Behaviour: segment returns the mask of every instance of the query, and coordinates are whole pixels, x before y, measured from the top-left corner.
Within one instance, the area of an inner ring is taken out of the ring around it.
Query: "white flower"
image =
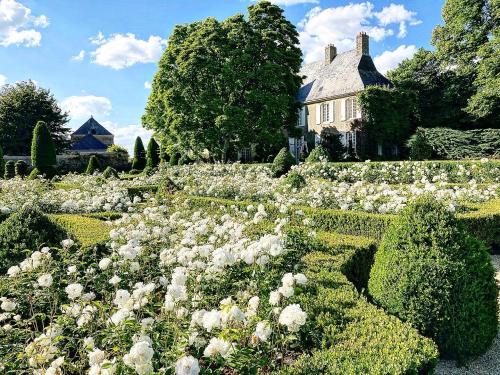
[[[308,280],[306,276],[304,274],[300,273],[295,275],[294,274],[294,278],[297,284],[301,285],[305,285],[306,284]]]
[[[306,322],[307,314],[301,309],[300,305],[296,304],[292,304],[284,308],[281,313],[278,320],[280,324],[286,326],[290,332],[297,332],[300,328]]]
[[[270,336],[272,332],[271,326],[270,326],[269,322],[265,321],[262,321],[257,323],[255,331],[255,336],[257,336],[260,340],[264,342],[267,341]]]
[[[7,273],[9,277],[14,277],[20,273],[21,272],[21,268],[18,266],[13,266],[8,269]]]
[[[69,299],[73,300],[81,296],[83,290],[83,286],[82,285],[78,283],[68,285],[65,289],[66,294],[67,293]]]
[[[215,355],[219,354],[223,357],[228,357],[232,352],[232,344],[222,339],[217,338],[213,337],[210,341],[208,345],[205,349],[204,352],[204,356],[209,357],[215,356]]]
[[[101,364],[104,361],[106,354],[105,352],[97,348],[93,348],[95,349],[87,354],[89,359],[89,365],[92,366],[97,364]]]
[[[202,323],[203,327],[208,331],[206,332],[210,332],[215,328],[220,328],[221,326],[222,315],[220,311],[215,310],[211,310],[211,311],[205,313],[202,318]]]
[[[77,267],[73,265],[71,266],[69,266],[67,270],[67,274],[69,275],[73,274],[77,272]]]
[[[175,367],[176,375],[198,375],[200,371],[198,360],[192,356],[184,356],[177,361]]]
[[[68,249],[74,245],[74,241],[70,239],[66,239],[62,241],[61,240],[61,245],[62,245],[64,249]]]
[[[269,301],[270,305],[275,306],[279,304],[281,299],[281,295],[280,292],[276,291],[272,291],[270,294]]]
[[[115,275],[109,280],[109,284],[113,285],[117,285],[121,280],[121,278],[119,276]]]
[[[0,297],[0,301],[2,301],[1,306],[0,304],[1,309],[7,312],[10,312],[14,311],[17,306],[17,303],[12,300],[7,299],[9,298],[3,297],[1,299]]]
[[[102,258],[98,265],[101,270],[106,270],[112,262],[113,261],[109,258]]]
[[[134,368],[136,372],[140,375],[145,375],[151,373],[153,369],[151,361],[153,357],[154,353],[149,338],[144,337],[139,341],[133,345],[128,354],[123,357],[123,362],[128,366]]]
[[[39,276],[37,280],[38,285],[41,287],[49,287],[52,285],[53,281],[53,279],[51,275],[49,274],[44,274],[40,276]]]

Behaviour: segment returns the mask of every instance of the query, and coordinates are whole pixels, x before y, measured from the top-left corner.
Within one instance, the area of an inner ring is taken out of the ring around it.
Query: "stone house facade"
[[[354,125],[362,122],[362,114],[356,99],[356,95],[370,85],[391,86],[391,82],[377,70],[370,55],[369,36],[361,31],[356,38],[356,49],[338,54],[335,46],[330,44],[325,47],[324,60],[304,65],[299,74],[304,77],[302,86],[298,94],[298,99],[302,105],[299,115],[298,126],[303,129],[304,136],[299,139],[289,138],[290,151],[295,155],[302,153],[307,146],[306,135],[313,134],[316,146],[322,141],[322,134],[329,132],[340,135],[340,139],[344,146],[357,150],[360,137],[359,132]]]

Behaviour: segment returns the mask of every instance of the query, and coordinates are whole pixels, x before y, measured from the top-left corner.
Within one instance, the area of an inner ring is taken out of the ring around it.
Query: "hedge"
[[[110,227],[102,220],[95,218],[78,215],[68,214],[51,214],[49,217],[70,232],[80,244],[84,246],[95,245],[109,240]]]
[[[390,224],[397,216],[392,214],[380,214],[357,211],[348,211],[297,206],[292,208],[290,215],[291,225],[301,225],[304,218],[312,219],[314,228],[319,230],[357,236],[364,236],[380,240]],[[489,246],[494,250],[500,246],[500,199],[496,199],[473,207],[477,210],[457,215],[460,221],[464,222],[469,231]],[[186,198],[191,206],[211,210],[218,210],[221,206],[227,208],[236,207],[240,210],[245,210],[250,205],[257,207],[260,203],[251,201],[239,201],[217,198],[197,196],[186,196],[172,195],[164,198],[171,201],[175,197]],[[265,209],[271,219],[277,218],[280,214],[278,208],[271,204],[265,204]]]
[[[310,344],[321,349],[314,349],[311,354],[303,354],[292,364],[280,372],[284,374],[407,374],[430,373],[436,365],[439,354],[436,345],[429,339],[422,336],[412,327],[371,304],[367,300],[356,288],[363,290],[375,250],[374,240],[364,238],[318,233],[317,239],[305,244],[310,252],[301,261],[308,279],[309,291],[299,296],[299,302],[308,314],[310,329],[317,331],[317,342]]]

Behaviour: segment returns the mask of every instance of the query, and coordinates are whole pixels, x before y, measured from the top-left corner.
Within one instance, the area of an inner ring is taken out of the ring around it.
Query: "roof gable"
[[[370,56],[364,55],[359,55],[355,49],[347,52],[337,55],[330,64],[325,64],[323,60],[309,64],[303,66],[299,74],[305,76],[303,84],[298,93],[298,100],[301,102],[310,102],[326,98],[341,97],[361,91],[369,85],[390,85],[390,81],[378,72]]]
[[[86,121],[83,125],[74,132],[73,135],[84,135],[88,134],[99,135],[113,135],[108,130],[104,128],[101,124],[92,117],[90,119]]]
[[[107,149],[107,145],[106,145],[100,141],[91,134],[88,134],[76,142],[72,145],[72,150],[78,151],[79,150],[105,150]]]

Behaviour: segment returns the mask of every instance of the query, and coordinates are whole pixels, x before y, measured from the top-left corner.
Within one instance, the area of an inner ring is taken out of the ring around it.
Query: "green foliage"
[[[460,220],[467,228],[469,232],[492,248],[492,251],[496,253],[500,250],[500,199],[495,199],[477,206],[476,210],[457,215]]]
[[[390,158],[398,156],[391,153],[394,146],[400,146],[408,136],[411,130],[410,114],[412,113],[413,101],[411,96],[405,92],[399,90],[376,86],[371,86],[358,94],[358,101],[363,114],[363,120],[361,124],[361,133],[363,137],[358,153],[362,159],[378,157],[377,146],[382,145],[384,152],[384,158]]]
[[[422,128],[418,128],[414,134],[410,137],[407,143],[407,147],[409,150],[409,156],[411,160],[426,160],[431,159],[432,155],[432,147],[426,137],[425,130]]]
[[[170,159],[170,157],[166,146],[162,144],[160,144],[160,153],[159,151],[160,157],[160,163],[163,164],[169,163]]]
[[[109,145],[106,151],[111,153],[126,154],[128,157],[128,151],[125,147],[115,144]]]
[[[135,141],[134,148],[134,157],[132,163],[132,169],[138,170],[141,171],[145,168],[146,164],[146,152],[141,138],[137,137]]]
[[[329,160],[334,161],[339,161],[344,159],[346,151],[346,148],[341,141],[340,137],[341,137],[339,133],[332,132],[329,128],[325,128],[321,133],[321,144],[327,151],[329,155]]]
[[[178,191],[181,190],[169,177],[163,177],[161,181],[159,182],[157,192],[157,196],[160,198],[167,198],[174,194]]]
[[[96,155],[92,155],[89,160],[85,173],[85,174],[89,175],[93,175],[96,171],[99,171],[101,167],[100,164],[99,160],[98,160]]]
[[[421,152],[426,158],[443,159],[450,159],[454,160],[472,158],[479,158],[496,157],[500,155],[500,129],[481,129],[464,131],[446,128],[429,128],[431,129],[418,128],[416,134],[410,138],[408,145],[411,154],[413,153],[418,156]]]
[[[307,241],[303,244],[308,254],[301,259],[310,287],[300,298],[300,305],[305,307],[308,317],[310,330],[318,333],[309,346],[320,347],[309,354],[303,354],[292,364],[283,370],[280,374],[403,374],[431,373],[437,362],[438,354],[435,344],[429,339],[423,337],[414,329],[369,303],[359,292],[365,285],[375,250],[375,243],[367,238],[335,235],[319,232],[316,240]]]
[[[154,130],[170,143],[192,152],[197,156],[208,150],[213,161],[228,161],[237,149],[249,148],[258,138],[260,146],[258,154],[263,161],[279,145],[284,141],[283,129],[296,123],[298,104],[294,99],[302,81],[298,74],[301,64],[301,52],[298,46],[298,34],[294,25],[286,19],[281,8],[264,0],[249,7],[247,20],[241,13],[220,22],[214,18],[190,24],[177,26],[170,37],[167,49],[159,63],[159,69],[153,80],[151,94],[142,121],[144,126]]]
[[[326,148],[321,145],[318,145],[312,150],[306,159],[306,163],[326,162],[331,161],[331,157],[329,153],[326,149]]]
[[[453,215],[441,204],[429,197],[421,199],[411,205],[395,221],[385,234],[376,255],[369,282],[369,290],[374,300],[389,312],[408,322],[424,335],[433,339],[439,345],[441,356],[462,360],[484,353],[490,345],[497,333],[498,290],[494,278],[494,271],[489,255],[482,244],[470,235]]]
[[[175,152],[172,154],[171,155],[169,161],[169,165],[172,166],[178,165],[178,162],[180,158],[180,154],[179,154]]]
[[[68,233],[59,225],[53,222],[46,216],[37,209],[33,207],[23,207],[0,224],[0,272],[4,273],[11,266],[20,262],[26,256],[25,252],[29,253],[38,249],[42,246],[59,246],[60,242],[68,237]]]
[[[28,169],[29,169],[28,165],[25,161],[21,160],[18,160],[15,164],[15,175],[19,177],[25,177],[28,173]]]
[[[65,150],[69,145],[67,138],[70,129],[65,126],[69,119],[68,114],[62,111],[55,97],[47,90],[39,87],[32,81],[25,81],[10,85],[5,85],[0,90],[0,145],[6,154],[11,155],[29,155],[32,141],[33,131],[38,121],[44,121],[53,136],[55,147],[58,152]]]
[[[50,132],[45,122],[39,121],[35,127],[33,134],[31,149],[31,158],[33,167],[39,170],[43,174],[47,175],[49,178],[53,177],[56,164],[56,153],[54,143]]]
[[[29,181],[30,180],[34,180],[38,178],[41,174],[37,167],[33,168],[28,176]]]
[[[306,182],[305,178],[298,172],[296,171],[292,171],[290,172],[289,172],[285,179],[285,184],[289,186],[293,189],[301,190],[305,185],[306,187]]]
[[[109,166],[104,170],[103,175],[103,177],[107,179],[112,178],[118,178],[118,172],[113,168]]]
[[[272,168],[271,166],[272,173],[274,177],[279,177],[286,174],[291,168],[295,163],[295,159],[290,153],[287,148],[282,148],[273,161]]]
[[[10,160],[5,163],[4,178],[7,179],[11,179],[15,177],[15,165],[14,161]]]
[[[0,144],[0,171],[3,171],[4,170],[4,166],[5,164],[3,150]]]
[[[109,240],[110,227],[106,223],[106,222],[97,218],[85,217],[80,215],[64,214],[54,214],[49,216],[52,220],[68,231],[81,245],[86,246],[94,245]]]
[[[158,144],[152,136],[148,144],[147,151],[147,158],[146,167],[152,169],[157,168],[160,162],[160,148]]]

